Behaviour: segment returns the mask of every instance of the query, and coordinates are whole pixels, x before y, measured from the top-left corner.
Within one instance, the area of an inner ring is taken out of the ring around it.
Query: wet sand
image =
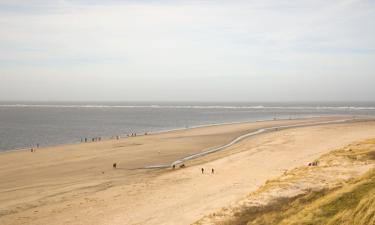
[[[371,121],[318,125],[274,131],[247,138],[221,151],[185,163],[188,168],[182,169],[138,169],[152,165],[169,164],[181,158],[229,143],[239,136],[267,127],[338,120],[343,118],[326,118],[286,120],[236,124],[204,127],[122,139],[38,149],[34,154],[29,151],[8,152],[0,154],[0,224],[189,224],[239,199],[262,184],[267,180],[281,174],[284,170],[305,164],[322,154],[355,141],[375,137],[375,122]],[[199,170],[203,167],[207,171],[203,176]],[[209,174],[211,168],[215,168],[215,174]],[[118,169],[111,168],[116,161]]]

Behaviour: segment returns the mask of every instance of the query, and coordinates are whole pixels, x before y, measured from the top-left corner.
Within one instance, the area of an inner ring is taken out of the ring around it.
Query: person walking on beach
[[[211,173],[214,174],[214,168],[212,168]]]
[[[203,175],[204,173],[204,168],[201,168],[201,171]]]

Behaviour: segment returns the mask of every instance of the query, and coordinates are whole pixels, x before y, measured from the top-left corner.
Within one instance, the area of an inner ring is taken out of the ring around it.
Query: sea
[[[125,137],[131,133],[159,132],[177,129],[183,129],[206,125],[257,121],[262,120],[287,119],[334,115],[341,115],[375,117],[375,102],[0,102],[0,151],[4,151],[35,147],[37,144],[41,147],[82,142],[86,138],[90,139],[96,137],[107,139],[117,136]]]

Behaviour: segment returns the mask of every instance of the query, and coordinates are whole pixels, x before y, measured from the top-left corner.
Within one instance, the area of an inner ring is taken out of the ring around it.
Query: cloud
[[[62,90],[66,81],[63,77],[74,77],[75,85],[94,93],[98,83],[110,84],[114,80],[119,81],[123,86],[115,84],[112,90],[120,100],[129,100],[129,90],[143,90],[136,98],[147,100],[152,97],[167,100],[170,91],[185,90],[177,93],[174,100],[196,98],[189,90],[204,91],[205,87],[213,91],[206,100],[219,100],[224,97],[220,90],[230,90],[235,84],[240,92],[228,98],[255,100],[254,92],[262,93],[263,99],[290,99],[292,95],[283,93],[286,87],[285,80],[292,80],[291,93],[304,93],[300,98],[313,99],[316,95],[309,95],[300,89],[301,84],[311,83],[311,87],[305,86],[305,90],[312,92],[324,83],[324,76],[342,78],[342,83],[356,82],[362,85],[373,81],[375,45],[374,16],[375,6],[372,1],[210,1],[48,1],[24,1],[0,1],[0,82],[0,96],[4,99],[42,98],[40,96],[26,95],[27,86],[19,86],[20,82],[27,76],[30,83],[42,74],[55,90]],[[69,100],[77,97],[71,94],[54,92],[53,98]],[[103,92],[91,98],[111,99],[115,96]],[[353,98],[360,99],[367,97],[351,91]],[[340,84],[336,82],[335,90],[344,93]],[[280,94],[276,96],[269,94],[270,87]],[[146,81],[154,84],[144,89]],[[342,100],[349,95],[343,94]],[[95,81],[86,77],[95,77]],[[357,82],[354,77],[362,79]],[[51,91],[47,86],[45,91]]]

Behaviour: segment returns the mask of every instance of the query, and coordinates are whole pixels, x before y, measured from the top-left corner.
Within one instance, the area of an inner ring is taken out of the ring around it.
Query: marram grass
[[[223,225],[233,224],[254,225],[375,225],[375,169],[372,169],[363,176],[351,181],[340,187],[334,189],[314,191],[292,198],[284,198],[276,199],[273,203],[261,208],[257,207],[247,209],[236,214],[234,220],[222,222]],[[351,160],[375,160],[375,138],[346,149],[335,151],[329,154],[348,158]]]

